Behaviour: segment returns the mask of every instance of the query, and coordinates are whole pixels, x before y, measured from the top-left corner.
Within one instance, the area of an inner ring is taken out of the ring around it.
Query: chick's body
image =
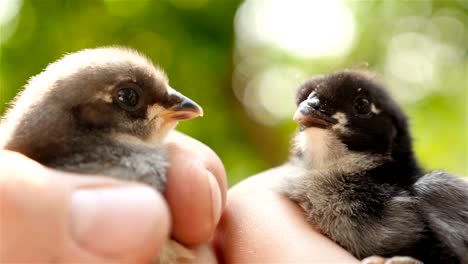
[[[468,263],[468,185],[463,181],[444,172],[434,172],[424,175],[414,157],[405,115],[380,84],[368,73],[353,71],[345,71],[315,78],[302,85],[297,94],[298,108],[294,118],[300,125],[300,130],[295,138],[293,152],[290,162],[301,169],[301,174],[288,177],[281,188],[284,193],[298,203],[304,210],[309,221],[319,227],[321,231],[360,259],[374,255],[389,257],[396,256],[409,256],[430,263]]]
[[[168,163],[162,142],[167,133],[176,126],[178,121],[194,118],[202,114],[202,110],[196,103],[169,87],[167,77],[161,69],[155,66],[145,57],[131,49],[112,47],[85,50],[70,54],[51,64],[41,73],[30,80],[23,91],[19,94],[3,119],[0,128],[0,148],[19,152],[45,165],[66,171],[89,174],[96,174],[147,183],[161,192],[164,190]]]

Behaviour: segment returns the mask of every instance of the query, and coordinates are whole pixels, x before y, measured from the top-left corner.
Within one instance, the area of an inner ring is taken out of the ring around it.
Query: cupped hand
[[[293,167],[285,165],[264,172],[241,182],[229,190],[226,207],[219,226],[215,240],[220,256],[225,263],[354,263],[358,262],[353,256],[322,234],[312,225],[308,223],[302,210],[296,205],[278,192],[278,186],[286,175],[295,173]]]
[[[159,253],[164,243],[171,235],[181,242],[192,246],[197,254],[197,261],[206,262],[216,262],[214,254],[209,242],[213,234],[225,203],[226,191],[226,177],[222,163],[213,151],[201,143],[177,132],[173,132],[166,141],[172,166],[168,172],[168,182],[164,197],[149,187],[138,183],[126,182],[95,175],[89,176],[67,173],[47,168],[19,154],[6,151],[0,152],[0,263],[18,262],[41,263],[55,262],[118,263],[148,263]]]

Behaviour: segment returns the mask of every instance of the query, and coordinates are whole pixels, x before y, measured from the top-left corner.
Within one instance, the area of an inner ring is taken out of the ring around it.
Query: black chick
[[[0,129],[0,148],[19,152],[47,166],[72,172],[110,176],[120,179],[144,182],[161,192],[164,190],[168,163],[164,149],[161,143],[168,132],[175,127],[178,121],[191,119],[202,115],[202,108],[194,102],[171,88],[164,72],[144,56],[130,49],[114,47],[105,47],[85,50],[70,54],[51,64],[41,73],[31,79],[23,91],[19,94],[3,119]],[[169,262],[181,255],[189,255],[182,247],[171,241],[164,251],[165,262]]]
[[[468,263],[468,183],[444,172],[434,172],[424,175],[414,156],[406,118],[402,110],[385,91],[383,86],[370,73],[357,71],[343,71],[334,74],[313,78],[302,85],[297,94],[297,110],[293,118],[300,124],[299,132],[295,137],[290,162],[301,169],[299,175],[288,176],[281,188],[282,192],[295,201],[304,209],[309,221],[319,227],[321,231],[360,259],[375,255],[387,257],[398,256],[408,256],[429,263]],[[393,258],[391,263],[401,263],[409,260],[418,263],[410,258]],[[367,258],[367,263],[377,263],[385,259]]]

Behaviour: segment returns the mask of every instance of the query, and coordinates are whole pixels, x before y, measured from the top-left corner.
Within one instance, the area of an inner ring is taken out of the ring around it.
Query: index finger
[[[227,184],[226,176],[223,165],[218,157],[212,150],[202,143],[192,138],[177,132],[172,132],[167,139],[166,144],[168,148],[170,163],[168,170],[168,175],[165,196],[169,205],[173,222],[173,226],[172,235],[181,242],[187,244],[196,244],[210,240],[215,230],[221,215],[226,200]]]

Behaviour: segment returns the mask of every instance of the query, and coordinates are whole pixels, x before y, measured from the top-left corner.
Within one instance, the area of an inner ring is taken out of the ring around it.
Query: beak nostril
[[[319,110],[320,106],[320,105],[318,101],[319,100],[310,100],[307,102],[308,106],[309,106],[315,110]]]
[[[193,103],[195,102],[187,100],[185,101],[183,101],[179,103],[179,107],[182,109],[190,109],[198,107]]]

